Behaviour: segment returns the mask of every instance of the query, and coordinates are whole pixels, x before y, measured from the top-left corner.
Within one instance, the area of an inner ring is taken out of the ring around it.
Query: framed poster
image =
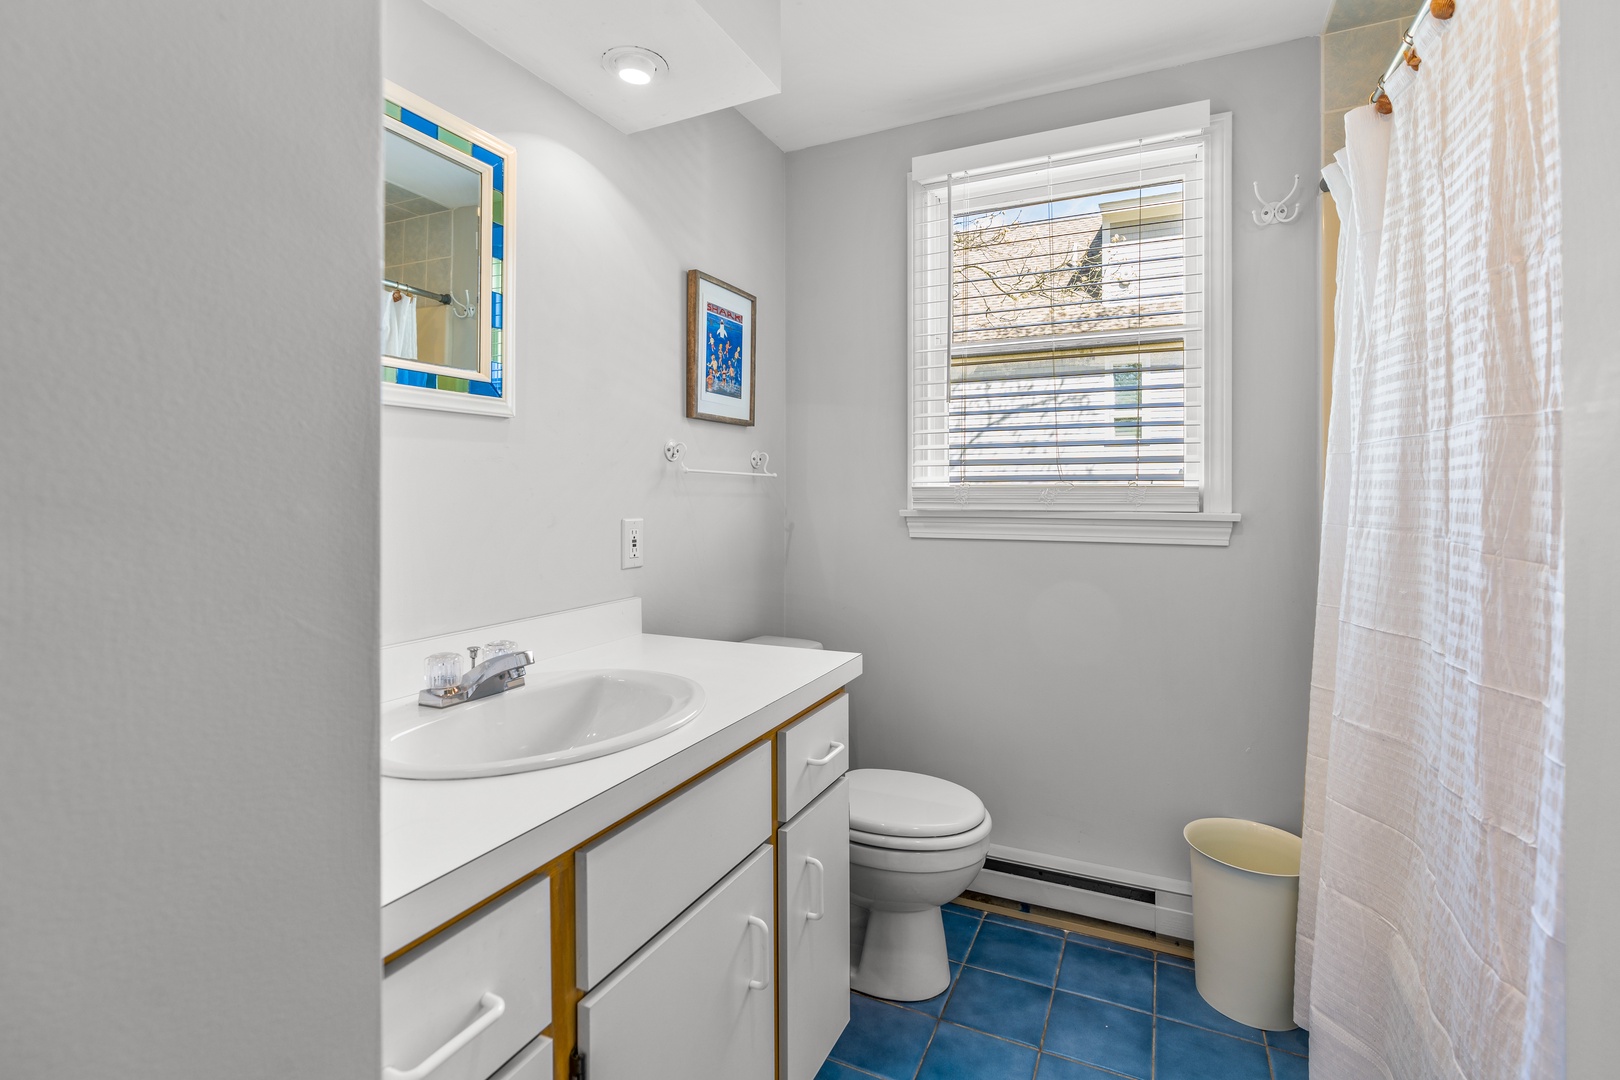
[[[689,270],[687,277],[688,311],[687,386],[686,417],[752,427],[754,421],[755,328],[756,297],[698,270]]]

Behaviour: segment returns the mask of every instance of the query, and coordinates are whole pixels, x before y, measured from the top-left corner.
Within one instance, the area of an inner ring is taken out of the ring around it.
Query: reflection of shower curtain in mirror
[[[396,301],[393,291],[385,290],[382,299],[381,331],[382,353],[386,356],[404,359],[417,359],[417,338],[416,297],[402,293]]]

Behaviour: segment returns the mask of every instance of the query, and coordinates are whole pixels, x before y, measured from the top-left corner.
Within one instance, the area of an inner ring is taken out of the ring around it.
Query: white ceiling
[[[426,0],[430,4],[621,131],[631,133],[715,111],[776,93],[780,84],[779,0]],[[619,46],[639,46],[661,54],[669,67],[648,86],[632,87],[602,68],[602,53]]]
[[[1332,0],[1010,0],[1001,4],[979,0],[781,0],[782,94],[739,105],[739,111],[783,150],[792,150],[1136,73],[1323,33]]]

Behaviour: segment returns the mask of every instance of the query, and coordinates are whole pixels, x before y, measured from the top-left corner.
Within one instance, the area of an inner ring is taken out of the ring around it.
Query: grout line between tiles
[[[1157,1050],[1159,1019],[1157,996],[1158,970],[1159,965],[1156,960],[1153,965],[1152,978],[1152,994],[1150,1000],[1152,1011],[1149,1080],[1156,1080],[1157,1074]]]
[[[1061,976],[1062,964],[1067,951],[1068,943],[1066,936],[1060,951],[1057,971],[1054,977],[1053,991],[1049,997],[1045,1020],[1044,1020],[1038,1048],[1037,1063],[1037,1075],[1040,1067],[1039,1055],[1045,1052],[1045,1047],[1052,1013],[1055,1006],[1057,986],[1055,981]]]

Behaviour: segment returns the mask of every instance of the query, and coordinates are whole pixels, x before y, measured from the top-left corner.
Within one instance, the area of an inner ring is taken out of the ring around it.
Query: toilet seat
[[[988,814],[980,826],[964,834],[933,839],[939,846],[916,848],[886,846],[897,838],[879,837],[887,843],[875,844],[865,842],[860,837],[873,835],[852,832],[849,848],[851,865],[907,874],[933,874],[979,866],[987,853],[991,822]]]
[[[922,850],[939,850],[973,843],[964,836],[983,826],[988,817],[983,802],[971,791],[941,778],[898,770],[860,769],[849,771],[851,840],[876,846]],[[914,844],[898,844],[898,840],[919,841]],[[925,841],[943,841],[935,846]]]
[[[850,843],[889,850],[924,852],[954,850],[973,846],[988,837],[991,830],[991,817],[986,813],[978,825],[964,832],[941,836],[898,836],[869,832],[852,827],[850,831]]]

